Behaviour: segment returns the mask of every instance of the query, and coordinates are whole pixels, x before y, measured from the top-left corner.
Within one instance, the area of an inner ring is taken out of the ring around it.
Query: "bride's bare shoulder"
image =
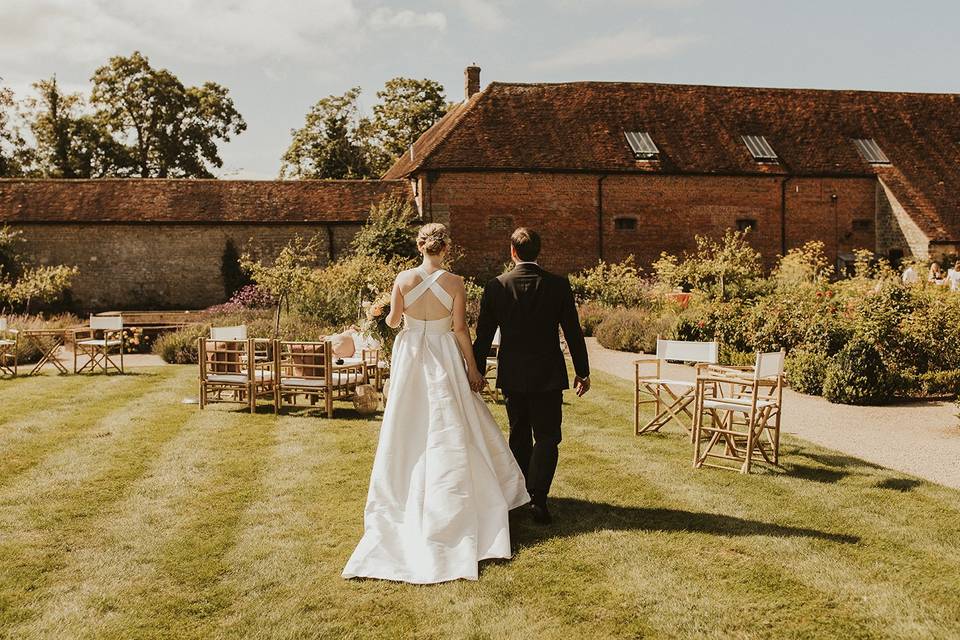
[[[445,288],[462,288],[464,285],[464,278],[457,274],[448,271],[443,274],[441,279],[442,283]]]

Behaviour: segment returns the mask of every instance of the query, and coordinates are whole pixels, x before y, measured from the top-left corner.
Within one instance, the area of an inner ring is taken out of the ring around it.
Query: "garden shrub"
[[[300,312],[330,326],[336,326],[356,322],[363,318],[363,302],[371,302],[383,292],[391,290],[393,282],[398,272],[411,266],[412,262],[385,261],[376,257],[363,255],[354,255],[342,259],[312,273],[297,300],[297,307]]]
[[[378,203],[371,206],[367,221],[354,237],[351,246],[354,254],[377,258],[387,261],[411,259],[419,256],[416,241],[417,230],[414,225],[419,213],[408,200],[397,197],[386,197]]]
[[[860,405],[880,404],[892,400],[897,390],[897,381],[885,364],[878,349],[869,341],[861,337],[856,337],[837,353],[828,366],[823,384],[823,396],[832,403]]]
[[[695,236],[696,249],[679,257],[664,253],[653,265],[659,283],[668,289],[699,290],[718,300],[749,299],[755,297],[769,287],[762,277],[761,255],[748,242],[748,231],[741,232],[728,229],[720,240],[704,236]]]
[[[593,302],[583,302],[578,307],[578,312],[581,326],[585,336],[591,336],[595,335],[596,329],[602,322],[612,311],[609,307]]]
[[[798,392],[817,396],[822,395],[824,382],[830,361],[829,357],[821,352],[808,351],[803,349],[796,349],[787,356],[785,364],[785,374],[786,380],[790,387]]]
[[[595,335],[601,345],[609,349],[632,352],[654,353],[656,349],[656,342],[658,335],[666,337],[672,334],[677,321],[676,316],[668,313],[656,314],[648,310],[636,309],[613,309],[596,328]]]
[[[581,271],[570,276],[570,285],[577,299],[583,302],[589,301],[610,307],[631,307],[646,306],[650,299],[651,285],[641,276],[641,269],[636,266],[634,257],[630,255],[620,263],[609,263],[601,260],[593,267]]]

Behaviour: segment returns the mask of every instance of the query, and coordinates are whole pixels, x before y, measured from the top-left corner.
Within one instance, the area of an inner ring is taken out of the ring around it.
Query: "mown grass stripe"
[[[0,488],[49,455],[92,429],[102,427],[101,420],[126,403],[136,401],[152,388],[168,379],[168,375],[156,373],[142,373],[129,376],[114,376],[104,381],[78,380],[84,385],[80,391],[75,388],[76,376],[58,388],[62,394],[55,400],[38,399],[31,404],[33,409],[20,414],[0,427],[0,449],[5,453],[0,459]]]
[[[29,621],[38,615],[44,603],[42,593],[56,572],[66,564],[72,551],[92,534],[90,524],[104,508],[123,497],[127,488],[148,469],[152,456],[182,428],[187,410],[171,401],[184,382],[177,377],[166,377],[152,390],[104,414],[99,405],[77,408],[78,412],[90,411],[91,431],[107,434],[75,439],[71,445],[47,457],[0,491],[0,603],[0,628]],[[14,632],[13,637],[25,637]]]

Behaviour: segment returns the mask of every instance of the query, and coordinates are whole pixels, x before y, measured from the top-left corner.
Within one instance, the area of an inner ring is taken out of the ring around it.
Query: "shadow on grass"
[[[909,478],[886,478],[875,485],[877,488],[893,490],[905,493],[911,491],[915,488],[923,483],[923,481]]]
[[[787,476],[794,477],[799,479],[813,481],[828,484],[833,484],[852,474],[850,472],[842,469],[835,469],[792,464],[784,467]]]
[[[860,536],[833,533],[810,528],[791,526],[719,514],[672,509],[625,506],[560,497],[550,500],[551,512],[554,516],[554,525],[543,527],[534,525],[524,507],[518,510],[513,519],[517,525],[514,529],[514,541],[519,549],[548,539],[606,530],[630,530],[656,532],[680,532],[703,533],[724,537],[753,536],[803,537],[843,544],[854,544],[860,541]]]

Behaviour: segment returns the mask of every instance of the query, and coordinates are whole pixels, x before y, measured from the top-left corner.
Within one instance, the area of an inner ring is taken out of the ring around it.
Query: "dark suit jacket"
[[[481,302],[474,352],[479,368],[486,361],[498,325],[502,333],[498,361],[497,386],[505,391],[526,392],[554,391],[569,388],[567,369],[559,339],[559,327],[563,330],[577,377],[589,376],[588,356],[572,292],[567,279],[550,273],[535,264],[518,264],[513,270],[487,282]]]

